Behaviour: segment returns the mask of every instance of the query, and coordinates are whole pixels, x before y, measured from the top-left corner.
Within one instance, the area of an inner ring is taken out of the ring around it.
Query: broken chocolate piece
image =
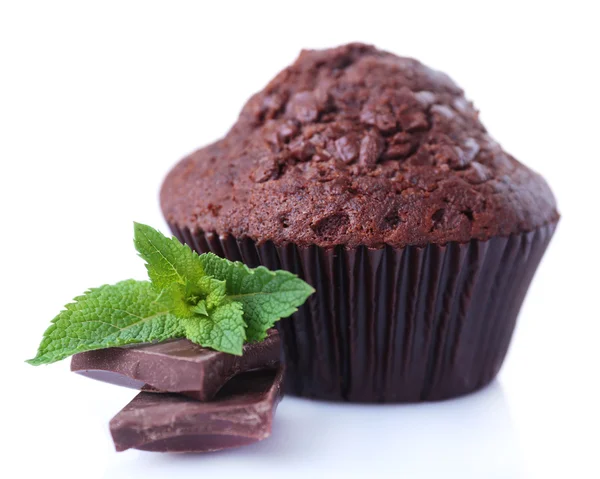
[[[201,402],[176,394],[153,394],[142,391],[110,421],[110,429],[117,452],[132,448],[148,451],[167,452],[206,452],[242,446],[265,439],[270,435],[272,423],[276,408],[282,396],[281,388],[283,373],[283,367],[278,370],[261,370],[244,373],[233,378],[220,390],[213,401]]]
[[[230,378],[240,373],[256,369],[272,369],[278,367],[280,356],[280,345],[278,333],[273,329],[263,341],[244,345],[242,356],[237,356],[204,348],[185,339],[181,339],[153,344],[138,345],[130,347],[117,347],[79,353],[72,357],[71,370],[88,377],[110,383],[147,391],[180,393],[202,401],[210,400]]]

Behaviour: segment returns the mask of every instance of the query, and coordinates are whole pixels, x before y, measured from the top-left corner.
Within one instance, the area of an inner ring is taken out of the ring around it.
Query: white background
[[[600,99],[598,12],[593,11],[594,2],[472,2],[379,2],[283,1],[273,2],[119,2],[5,1],[0,6],[0,84],[1,304],[1,477],[46,478],[371,477],[435,478],[599,477],[599,371],[599,259]],[[234,121],[244,101],[294,58],[302,47],[323,48],[355,40],[368,42],[396,53],[412,56],[453,76],[481,110],[484,123],[509,152],[545,176],[556,194],[563,219],[523,307],[510,353],[497,381],[482,392],[458,400],[426,405],[372,406],[336,405],[286,398],[280,406],[271,439],[243,449],[203,456],[168,455],[133,451],[114,453],[107,421],[136,393],[69,374],[68,361],[36,369],[22,362],[33,355],[45,327],[66,302],[89,287],[133,277],[143,279],[146,273],[132,246],[132,221],[137,220],[166,230],[156,196],[168,168],[188,152],[221,136]]]

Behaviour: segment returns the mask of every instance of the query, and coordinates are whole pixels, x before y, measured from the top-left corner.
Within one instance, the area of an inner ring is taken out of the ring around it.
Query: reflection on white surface
[[[337,471],[344,470],[343,477],[379,477],[512,478],[523,477],[522,462],[501,385],[496,382],[482,391],[459,399],[437,403],[410,405],[358,405],[317,402],[288,397],[279,405],[271,439],[241,449],[202,455],[161,454],[132,451],[121,453],[106,472],[106,477],[180,477],[204,477],[208,474],[217,474],[221,477],[256,477],[281,477],[281,473],[288,477],[338,477]]]

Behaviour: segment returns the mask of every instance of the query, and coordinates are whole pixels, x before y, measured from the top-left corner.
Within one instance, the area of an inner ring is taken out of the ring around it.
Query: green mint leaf
[[[158,296],[155,301],[175,316],[181,318],[187,318],[191,317],[195,314],[201,314],[208,315],[209,311],[227,302],[226,285],[224,281],[217,280],[209,276],[205,276],[199,280],[197,284],[194,288],[197,294],[190,293],[191,288],[188,283],[185,284],[173,283],[163,289]]]
[[[181,322],[166,311],[164,307],[155,302],[157,293],[149,282],[126,280],[113,285],[106,285],[90,290],[78,297],[53,319],[52,323],[45,333],[36,356],[28,361],[32,365],[52,363],[79,352],[136,343],[182,337],[184,332]]]
[[[209,310],[219,306],[225,302],[227,298],[226,282],[223,280],[218,280],[211,276],[206,276],[199,281],[199,284],[201,293],[206,299],[206,306]]]
[[[139,223],[134,223],[134,244],[139,254],[146,262],[149,278],[158,291],[174,283],[183,284],[193,288],[204,275],[198,255],[187,246],[178,241],[175,237],[169,238],[153,228]]]
[[[224,352],[236,355],[242,355],[242,348],[246,337],[245,330],[246,326],[243,316],[243,308],[241,303],[232,301],[221,305],[208,313],[208,317],[204,316],[197,316],[190,318],[185,318],[181,320],[185,329],[185,336],[192,341],[203,346],[208,347]]]
[[[264,267],[252,269],[240,262],[232,262],[210,253],[199,256],[205,274],[209,275],[226,283],[226,290],[228,299],[241,303],[243,307],[245,321],[247,325],[246,333],[248,341],[260,341],[266,337],[266,331],[273,326],[275,322],[294,313],[314,291],[312,287],[292,273],[280,270],[276,271],[271,271]]]
[[[177,317],[191,317],[193,314],[193,304],[188,303],[186,295],[187,290],[185,285],[174,283],[162,289],[155,301],[164,310],[168,311],[173,315]]]
[[[206,307],[206,301],[204,300],[200,300],[192,310],[192,312],[199,315],[208,316],[208,311]]]

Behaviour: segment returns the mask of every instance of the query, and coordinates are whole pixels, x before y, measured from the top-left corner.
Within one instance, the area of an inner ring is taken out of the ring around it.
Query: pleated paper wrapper
[[[283,359],[286,365],[285,391],[289,394],[327,400],[359,402],[412,402],[438,400],[460,396],[485,386],[497,375],[508,349],[518,313],[532,278],[555,229],[554,223],[530,232],[481,241],[417,247],[370,249],[363,246],[351,249],[340,246],[329,249],[293,245],[277,246],[270,242],[258,244],[250,239],[199,231],[195,232],[169,224],[174,235],[200,253],[211,252],[228,259],[241,261],[251,267],[263,265],[271,269],[283,269],[296,273],[317,290],[296,314],[277,323],[283,346]]]

